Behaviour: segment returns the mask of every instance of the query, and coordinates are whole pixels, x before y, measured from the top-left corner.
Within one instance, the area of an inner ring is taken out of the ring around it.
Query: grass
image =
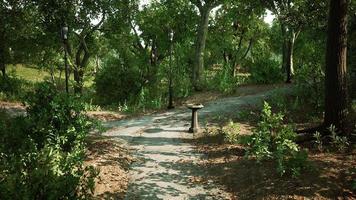
[[[50,74],[47,72],[43,70],[40,70],[36,68],[32,67],[26,67],[22,65],[11,65],[9,66],[8,67],[8,71],[16,75],[20,78],[34,83],[43,81],[45,79],[50,77]],[[59,76],[59,73],[58,74]]]
[[[47,79],[50,79],[50,72],[45,70],[40,69],[34,66],[27,66],[19,64],[17,65],[10,65],[8,66],[8,70],[10,73],[14,73],[16,75],[20,78],[30,82],[35,83],[41,82]],[[84,87],[88,88],[92,86],[93,85],[94,77],[87,76],[85,77],[84,78]],[[61,75],[57,69],[54,74],[55,78],[58,79],[60,78],[60,81],[64,83],[64,73],[63,71]],[[73,72],[70,77],[70,82],[74,82]]]

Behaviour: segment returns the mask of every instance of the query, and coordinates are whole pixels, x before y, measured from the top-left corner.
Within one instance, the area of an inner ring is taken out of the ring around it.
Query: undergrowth
[[[94,123],[89,120],[84,111],[84,106],[77,97],[71,96],[56,90],[54,86],[48,83],[38,85],[34,92],[28,94],[26,99],[27,111],[27,115],[15,118],[0,121],[0,159],[0,195],[2,199],[86,199],[90,198],[94,188],[94,179],[98,173],[92,166],[85,167],[83,164],[85,153],[85,145],[84,140],[89,132],[93,127]]]
[[[277,172],[281,175],[290,174],[294,177],[299,176],[303,170],[307,167],[307,160],[308,156],[306,151],[302,150],[295,142],[296,134],[293,130],[291,126],[283,124],[283,118],[284,116],[280,113],[272,113],[271,108],[267,102],[265,102],[261,115],[261,121],[260,121],[247,142],[248,149],[246,156],[255,158],[259,162],[265,160],[273,160],[276,164],[276,168]]]

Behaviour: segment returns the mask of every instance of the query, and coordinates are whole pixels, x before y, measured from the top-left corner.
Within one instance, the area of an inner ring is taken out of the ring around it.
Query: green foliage
[[[327,129],[329,130],[331,134],[330,137],[332,146],[336,149],[341,152],[345,151],[346,149],[350,144],[347,137],[345,136],[340,136],[338,135],[336,127],[333,125],[332,125]]]
[[[299,98],[300,103],[303,104],[308,104],[313,106],[317,112],[323,110],[324,100],[324,82],[325,76],[323,71],[321,68],[321,66],[316,64],[317,65],[304,65],[296,71],[295,79],[296,85],[296,94]]]
[[[101,104],[110,104],[117,103],[115,104],[123,103],[137,97],[141,91],[143,81],[141,77],[140,72],[136,63],[124,63],[125,58],[119,58],[111,57],[105,64],[101,70],[97,73],[94,81],[95,83],[95,89],[97,94],[98,100]]]
[[[229,65],[224,65],[221,70],[214,74],[211,80],[207,80],[206,83],[207,89],[212,90],[216,90],[225,93],[231,93],[239,86],[246,82],[247,77],[243,76],[238,76],[234,77],[231,73],[231,70]]]
[[[313,135],[315,139],[315,143],[319,151],[322,151],[323,147],[323,143],[322,138],[320,132],[319,133],[318,131],[313,134]]]
[[[307,156],[306,152],[300,150],[299,146],[294,142],[296,135],[293,131],[291,127],[283,125],[283,115],[279,113],[278,114],[272,113],[271,108],[267,102],[265,101],[261,116],[261,120],[258,124],[257,128],[253,132],[247,144],[249,148],[247,152],[247,156],[251,156],[256,157],[257,161],[268,160],[274,160],[277,165],[277,169],[278,173],[282,175],[290,172],[293,176],[298,176],[305,167]]]
[[[2,135],[0,143],[0,196],[4,199],[88,199],[94,188],[94,179],[98,172],[92,167],[84,167],[83,163],[85,154],[85,148],[84,139],[93,125],[84,114],[83,106],[77,98],[67,95],[55,90],[53,86],[47,83],[39,85],[35,92],[29,95],[26,102],[28,106],[27,111],[27,116],[0,122],[0,134]]]
[[[9,76],[0,76],[0,94],[5,98],[9,100],[19,100],[21,99],[21,95],[24,93],[26,84],[27,84],[25,81],[20,79],[13,75]]]
[[[283,80],[283,75],[282,70],[278,61],[267,56],[265,57],[259,58],[256,62],[252,63],[250,63],[249,71],[251,75],[250,76],[250,81],[254,83],[263,84],[275,83],[279,82]]]
[[[234,121],[229,121],[229,122],[226,126],[222,127],[221,132],[223,134],[224,138],[225,141],[233,144],[236,143],[238,143],[239,138],[240,128],[238,124],[233,122]]]

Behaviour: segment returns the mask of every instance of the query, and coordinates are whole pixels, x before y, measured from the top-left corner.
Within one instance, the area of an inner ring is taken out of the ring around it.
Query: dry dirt
[[[94,199],[123,199],[128,187],[129,174],[128,170],[131,163],[134,161],[126,145],[117,140],[112,139],[103,137],[99,137],[91,136],[88,140],[88,146],[87,157],[84,165],[89,165],[93,166],[99,170],[99,174],[96,180],[94,195]]]
[[[352,180],[356,180],[356,174],[355,170],[356,162],[356,151],[354,150],[347,153],[331,153],[309,152],[310,170],[305,172],[297,179],[286,176],[282,177],[277,174],[272,163],[268,162],[263,162],[259,164],[252,160],[248,160],[244,158],[245,152],[244,147],[238,145],[218,144],[207,144],[197,142],[197,150],[206,154],[205,159],[201,161],[200,165],[209,171],[211,178],[224,185],[225,189],[232,193],[233,199],[316,199],[320,200],[329,199],[356,199],[356,194],[352,187]]]

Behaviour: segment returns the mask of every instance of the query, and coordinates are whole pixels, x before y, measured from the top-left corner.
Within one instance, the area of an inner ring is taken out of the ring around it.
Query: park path
[[[166,199],[170,200],[179,199],[230,199],[229,194],[224,191],[211,180],[207,180],[207,174],[198,164],[202,155],[194,151],[193,145],[186,141],[193,138],[193,134],[187,133],[190,125],[190,120],[191,114],[189,110],[180,108],[168,112],[119,121],[108,122],[104,125],[112,128],[103,135],[124,140],[134,151],[133,155],[138,161],[132,164],[130,171],[131,177],[128,190],[125,199],[131,200],[134,199]],[[277,90],[284,90],[286,87],[265,91],[252,95],[219,99],[206,104],[204,108],[199,112],[200,121],[209,115],[223,115],[227,113],[236,112],[243,106],[250,104],[254,105],[262,102],[262,100]],[[203,176],[205,181],[196,181],[201,179]]]

